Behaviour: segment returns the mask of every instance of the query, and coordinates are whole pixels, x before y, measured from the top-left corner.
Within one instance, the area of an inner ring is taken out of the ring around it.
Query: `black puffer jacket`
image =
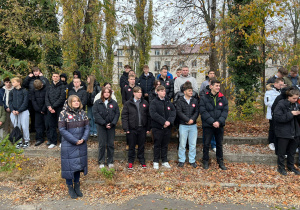
[[[220,127],[226,126],[225,125],[225,121],[228,115],[228,102],[226,98],[223,94],[219,92],[215,97],[216,103],[211,93],[207,91],[206,95],[200,98],[200,107],[199,107],[202,123],[202,127],[213,127],[213,123],[217,121],[220,123]]]
[[[126,104],[124,103],[133,97],[133,88],[137,86],[131,87],[126,85],[123,89],[122,94],[122,104]]]
[[[31,92],[31,99],[33,107],[35,111],[40,113],[41,112],[46,113],[47,109],[45,102],[45,100],[47,89],[44,85],[43,88],[39,90],[36,90],[36,89]]]
[[[155,87],[153,87],[149,94],[149,103],[150,105],[151,101],[157,97],[157,94],[155,90]]]
[[[139,80],[140,86],[142,89],[143,97],[146,93],[149,94],[150,94],[151,90],[153,87],[155,80],[155,78],[151,72],[149,72],[149,76],[145,76],[144,72],[140,77]]]
[[[120,78],[120,84],[121,92],[127,83],[128,86],[128,74],[130,73],[127,73],[124,71],[122,76]]]
[[[63,107],[64,103],[66,99],[66,91],[65,87],[61,81],[60,81],[56,84],[55,84],[52,82],[49,86],[46,93],[45,102],[47,107],[52,107],[53,109]]]
[[[189,105],[187,102],[184,98],[185,97],[180,97],[177,102],[176,105],[176,114],[179,120],[179,124],[187,125],[187,122],[191,119],[194,121],[193,124],[196,124],[196,121],[199,115],[199,106],[198,102],[195,98],[191,97]]]
[[[163,129],[163,127],[166,121],[169,121],[173,125],[176,117],[176,111],[174,106],[168,98],[165,98],[165,100],[162,100],[158,97],[155,98],[155,99],[151,101],[150,106],[150,115],[152,120],[151,121],[151,127],[154,128]]]
[[[137,129],[139,125],[139,118],[137,108],[135,104],[133,97],[132,99],[131,99],[125,103],[122,112],[122,118],[121,116],[122,122],[122,127],[125,132],[126,132],[133,129]],[[149,106],[148,102],[144,99],[142,97],[139,107],[141,118],[141,123],[143,127],[146,127],[146,131],[150,131],[150,123]]]
[[[179,98],[183,97],[184,95],[184,93],[180,91],[176,93],[174,98],[173,103],[175,103],[176,104]],[[198,101],[199,104],[199,97],[197,93],[197,91],[196,93],[193,89],[193,93],[192,97]]]
[[[83,83],[81,76],[81,72],[79,71],[75,71],[74,70],[73,75],[76,74],[79,76],[77,77],[81,79],[81,87],[82,85],[84,90],[85,89],[86,91],[87,87],[85,83],[84,81]],[[68,88],[70,90],[72,90],[74,86],[73,81],[69,83]]]
[[[14,87],[14,89],[10,91],[9,96],[9,107],[11,111],[17,111],[20,113],[28,109],[28,105],[29,97],[28,91],[24,88],[16,89]]]
[[[33,90],[35,89],[34,86],[34,81],[38,79],[42,81],[44,87],[45,86],[49,86],[49,82],[48,79],[43,76],[33,76],[31,77],[27,76],[24,80],[22,84],[23,87],[27,89],[28,89],[29,93],[29,97],[30,97],[29,100],[31,100],[31,96],[30,96]]]
[[[83,86],[82,86],[76,91],[74,88],[68,91],[68,97],[70,97],[72,95],[77,95],[80,99],[83,106],[84,108],[87,104],[88,94],[86,90],[85,90]]]
[[[87,105],[89,106],[93,106],[95,97],[101,90],[99,83],[96,81],[94,83],[93,92],[91,93],[86,93],[88,94]]]
[[[273,115],[275,123],[275,131],[276,137],[283,138],[293,139],[300,136],[300,128],[299,124],[300,116],[295,116],[290,112],[299,110],[299,104],[296,103],[292,104],[286,99],[284,99],[279,101],[274,111],[274,115]]]
[[[105,126],[110,123],[112,127],[116,125],[118,121],[120,114],[119,108],[117,102],[112,99],[108,101],[107,107],[106,107],[104,102],[100,99],[98,99],[93,106],[93,114],[95,119],[95,123],[100,125]]]
[[[174,96],[174,80],[171,79],[167,77],[165,81],[164,80],[160,75],[159,80],[162,86],[164,86],[166,89],[166,96],[171,100]]]
[[[208,84],[204,89],[199,92],[199,98],[203,97],[203,95],[204,97],[206,93],[211,91],[210,90],[209,85]]]

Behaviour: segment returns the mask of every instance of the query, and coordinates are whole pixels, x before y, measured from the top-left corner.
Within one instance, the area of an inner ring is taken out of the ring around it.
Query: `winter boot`
[[[78,197],[83,197],[83,195],[81,191],[80,190],[80,182],[76,183],[75,181],[74,183],[74,190]]]
[[[223,170],[227,170],[227,169],[224,164],[223,161],[224,160],[220,160],[218,161],[219,167]]]
[[[209,164],[208,161],[203,161],[203,167],[204,169],[208,169],[209,168]]]
[[[72,199],[76,199],[78,197],[74,190],[73,185],[67,185],[69,194],[70,195]]]

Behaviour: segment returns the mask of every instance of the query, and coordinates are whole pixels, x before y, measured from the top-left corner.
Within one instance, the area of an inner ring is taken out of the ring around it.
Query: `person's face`
[[[188,89],[184,91],[184,94],[189,97],[192,97],[193,93],[193,90],[192,89]]]
[[[60,80],[64,82],[65,82],[66,78],[65,77],[61,77]]]
[[[282,89],[284,86],[284,82],[281,81],[277,83],[274,83],[274,87],[278,89]]]
[[[290,73],[291,77],[296,77],[298,73],[297,72],[293,72],[291,71]]]
[[[160,85],[162,84],[159,82],[157,82],[157,86],[156,84],[155,88],[159,86]]]
[[[215,85],[210,85],[210,87],[211,91],[216,93],[220,91],[220,84],[218,83],[213,84]]]
[[[137,98],[138,100],[141,99],[142,95],[142,91],[141,90],[137,92],[133,92],[133,94],[136,100]]]
[[[88,76],[87,81],[87,83],[90,83],[90,78]]]
[[[164,68],[161,72],[161,76],[164,78],[166,78],[167,74],[167,70],[165,69]]]
[[[78,78],[78,76],[79,75],[75,74],[74,73],[73,78]]]
[[[143,70],[145,74],[148,74],[149,72],[149,68],[144,68]]]
[[[292,103],[296,103],[299,97],[299,95],[292,95],[294,96],[289,96],[288,98],[288,102],[289,101]]]
[[[37,77],[38,75],[39,77],[40,71],[39,70],[35,70],[34,72],[33,70],[33,75]]]
[[[12,81],[12,86],[16,88],[17,87],[21,84],[15,80]]]
[[[189,72],[189,69],[185,67],[186,68],[182,68],[182,75],[184,76],[188,76]]]
[[[210,78],[214,78],[215,76],[215,74],[212,70],[210,73],[209,71],[208,77]]]
[[[104,93],[103,94],[104,98],[106,98],[106,99],[110,97],[110,94],[109,90],[105,89]]]
[[[160,98],[164,98],[166,94],[165,88],[164,90],[161,90],[157,92],[157,93]]]
[[[283,78],[283,76],[279,71],[277,74],[278,79],[279,78]]]
[[[181,71],[177,71],[176,73],[177,77],[180,77],[181,73]]]
[[[128,72],[132,69],[128,68],[125,68],[125,72],[128,73],[130,73]]]
[[[130,85],[134,85],[135,83],[135,78],[129,78],[128,80]]]
[[[135,72],[134,71],[130,71],[129,74],[130,75],[131,75],[135,76]]]
[[[74,79],[73,82],[75,88],[79,88],[81,84],[81,81],[78,79]]]
[[[105,87],[109,88],[110,89],[111,89],[111,85],[109,84],[108,83]]]
[[[72,103],[72,107],[76,109],[80,107],[80,102],[77,98],[73,98]]]
[[[6,88],[11,88],[12,86],[12,85],[11,81],[7,81],[4,83]]]
[[[57,74],[53,74],[52,77],[53,82],[58,82],[60,79],[59,75]]]

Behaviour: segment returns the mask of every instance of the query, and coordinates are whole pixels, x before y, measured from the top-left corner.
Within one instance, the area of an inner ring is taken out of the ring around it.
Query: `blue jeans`
[[[216,142],[214,134],[211,140],[211,146],[212,150],[214,148],[216,148]],[[203,146],[205,144],[205,140],[204,129],[203,130]]]
[[[184,163],[186,158],[185,151],[186,153],[186,147],[187,141],[188,139],[189,147],[189,163],[194,163],[195,161],[196,153],[197,133],[197,126],[196,124],[192,125],[184,125],[180,124],[179,127],[179,147],[178,152],[179,162],[180,162]]]
[[[87,112],[89,120],[90,131],[90,135],[97,134],[97,128],[95,122],[95,121],[92,111],[92,106],[88,106],[87,108]]]
[[[74,172],[74,183],[79,183],[80,175],[80,171],[76,171],[78,172]],[[73,185],[73,180],[71,179],[66,179],[66,184],[69,185]]]

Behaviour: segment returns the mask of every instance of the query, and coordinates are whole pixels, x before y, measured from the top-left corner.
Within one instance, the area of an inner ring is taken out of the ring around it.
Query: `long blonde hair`
[[[96,78],[94,75],[89,75],[88,77],[90,80],[90,82],[87,87],[87,91],[88,93],[92,93],[94,88],[94,85]]]
[[[69,97],[67,102],[69,107],[73,109],[72,104],[73,99],[76,98],[80,103],[79,109],[82,109],[83,107],[83,106],[80,99],[77,95],[73,95],[69,96]]]

